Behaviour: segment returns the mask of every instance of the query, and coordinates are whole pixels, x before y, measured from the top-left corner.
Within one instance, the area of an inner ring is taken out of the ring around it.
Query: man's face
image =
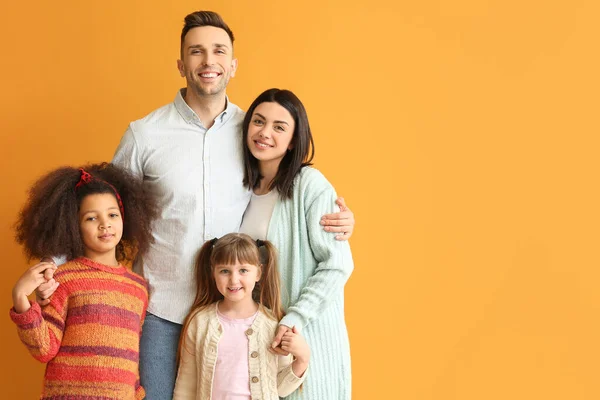
[[[186,78],[188,90],[192,90],[199,96],[208,96],[223,93],[230,79],[235,76],[237,65],[237,60],[233,58],[233,46],[227,33],[222,29],[210,26],[192,28],[185,36],[182,51],[182,59],[178,61],[178,68],[182,77]]]

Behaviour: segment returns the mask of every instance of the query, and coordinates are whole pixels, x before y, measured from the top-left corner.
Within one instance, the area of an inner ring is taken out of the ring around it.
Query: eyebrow
[[[99,211],[94,209],[92,210],[88,210],[83,212],[83,215],[90,213],[99,212]],[[115,207],[117,206],[113,207],[110,207],[106,210],[118,210],[120,211],[119,207]]]
[[[280,120],[275,120],[274,123],[281,123],[285,124],[289,126],[288,122]],[[259,116],[263,119],[266,120],[266,118],[264,116],[257,112],[255,112],[255,115]]]
[[[230,49],[228,48],[230,47],[225,44],[217,43],[212,45],[214,46],[212,47],[221,48],[225,48]],[[188,46],[188,49],[193,49],[204,48],[204,46],[199,44],[196,44]]]

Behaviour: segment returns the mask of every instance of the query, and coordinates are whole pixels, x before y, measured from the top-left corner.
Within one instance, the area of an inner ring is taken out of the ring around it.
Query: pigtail
[[[195,268],[197,288],[196,296],[192,308],[194,310],[211,304],[221,299],[222,297],[217,289],[212,272],[211,259],[217,238],[204,243],[200,250],[199,254],[196,261]]]
[[[277,262],[277,250],[271,242],[267,241],[257,241],[257,245],[261,246],[259,250],[265,249],[261,251],[262,259],[261,278],[259,284],[259,297],[258,301],[260,305],[268,308],[275,319],[279,321],[283,318],[284,314],[281,301],[281,288],[280,279]]]
[[[191,321],[196,314],[207,306],[214,303],[220,299],[222,299],[222,295],[217,290],[212,273],[211,258],[213,254],[213,249],[217,240],[216,238],[209,241],[205,242],[201,248],[195,263],[196,295],[190,312],[187,316],[181,331],[177,354],[179,363],[182,352],[186,347],[185,341],[188,328]]]

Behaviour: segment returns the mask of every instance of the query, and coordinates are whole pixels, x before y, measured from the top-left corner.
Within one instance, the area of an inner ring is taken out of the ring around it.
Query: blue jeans
[[[177,373],[177,351],[182,325],[165,320],[149,313],[147,313],[143,326],[140,347],[140,381],[146,392],[145,400],[172,400]]]

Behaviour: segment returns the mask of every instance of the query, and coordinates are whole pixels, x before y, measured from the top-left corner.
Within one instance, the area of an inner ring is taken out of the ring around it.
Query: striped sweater
[[[18,314],[12,309],[10,313],[11,319],[16,323],[21,340],[36,359],[47,363],[41,399],[46,400],[71,399],[75,400],[108,399],[142,399],[146,395],[139,383],[139,344],[142,325],[148,302],[147,285],[143,278],[122,266],[112,267],[99,264],[85,258],[79,258],[60,266],[54,277],[60,284],[48,305],[42,308],[35,302],[26,313]]]

